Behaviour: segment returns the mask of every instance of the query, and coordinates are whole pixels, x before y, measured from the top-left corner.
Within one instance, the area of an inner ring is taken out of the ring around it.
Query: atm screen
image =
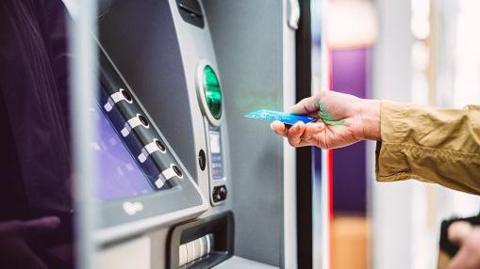
[[[96,141],[92,143],[92,150],[94,150],[96,155],[98,174],[97,186],[99,193],[99,199],[103,201],[111,201],[117,199],[142,195],[154,192],[154,188],[150,184],[147,178],[143,173],[115,130],[106,116],[99,107],[97,107],[93,110],[95,119],[97,123],[98,131]]]

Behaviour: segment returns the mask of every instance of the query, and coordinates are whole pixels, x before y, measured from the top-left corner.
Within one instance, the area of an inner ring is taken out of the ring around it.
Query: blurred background
[[[313,54],[314,90],[325,87],[363,97],[382,99],[436,106],[460,108],[468,104],[480,104],[480,38],[476,29],[480,23],[480,2],[473,0],[410,0],[406,1],[388,0],[332,0],[324,2],[317,1],[313,10],[314,23],[323,25],[318,31],[313,24],[313,47],[319,51]],[[374,143],[362,143],[332,152],[333,173],[333,215],[331,223],[331,268],[436,268],[440,227],[441,220],[455,216],[470,216],[478,213],[480,202],[478,197],[454,191],[435,185],[409,181],[388,184],[375,182],[374,169]],[[320,64],[316,63],[318,58],[322,59]],[[324,39],[319,38],[323,32]]]

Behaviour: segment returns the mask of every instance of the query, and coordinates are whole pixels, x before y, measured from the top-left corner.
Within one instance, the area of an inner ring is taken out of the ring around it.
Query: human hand
[[[480,268],[480,228],[472,226],[469,222],[459,221],[451,224],[448,229],[448,234],[449,240],[458,245],[460,248],[457,254],[453,258],[449,264],[448,269],[475,269]]]
[[[365,139],[380,140],[380,101],[363,99],[347,94],[330,91],[323,91],[313,96],[305,99],[290,108],[290,113],[314,116],[320,118],[316,122],[305,124],[302,122],[297,123],[288,129],[283,123],[276,121],[271,124],[271,128],[278,134],[287,138],[290,144],[295,147],[312,146],[316,146],[324,149],[344,147]]]
[[[53,217],[46,217],[25,221],[15,220],[0,222],[0,268],[11,268],[34,269],[45,269],[49,268],[44,262],[30,246],[27,242],[29,240],[34,240],[38,236],[55,231],[60,226],[60,219],[57,217],[51,216]]]

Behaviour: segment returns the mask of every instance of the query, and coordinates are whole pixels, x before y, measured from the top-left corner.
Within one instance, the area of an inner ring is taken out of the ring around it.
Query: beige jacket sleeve
[[[476,194],[480,194],[480,106],[467,106],[464,110],[448,109],[440,109],[386,101],[382,101],[381,108],[381,133],[382,141],[377,143],[376,158],[376,172],[378,181],[396,181],[410,179],[416,179],[421,181],[437,183],[453,189]]]

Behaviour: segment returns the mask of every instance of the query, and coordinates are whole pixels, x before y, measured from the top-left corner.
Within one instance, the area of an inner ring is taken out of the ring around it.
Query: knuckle
[[[308,102],[310,98],[308,97],[306,98],[301,99],[299,103],[303,103],[301,104]]]
[[[288,137],[291,138],[295,136],[296,136],[296,134],[297,132],[295,127],[293,127],[289,129],[287,133]]]
[[[297,142],[293,139],[289,137],[288,141],[291,146],[296,147],[298,146],[298,143],[295,143]]]

